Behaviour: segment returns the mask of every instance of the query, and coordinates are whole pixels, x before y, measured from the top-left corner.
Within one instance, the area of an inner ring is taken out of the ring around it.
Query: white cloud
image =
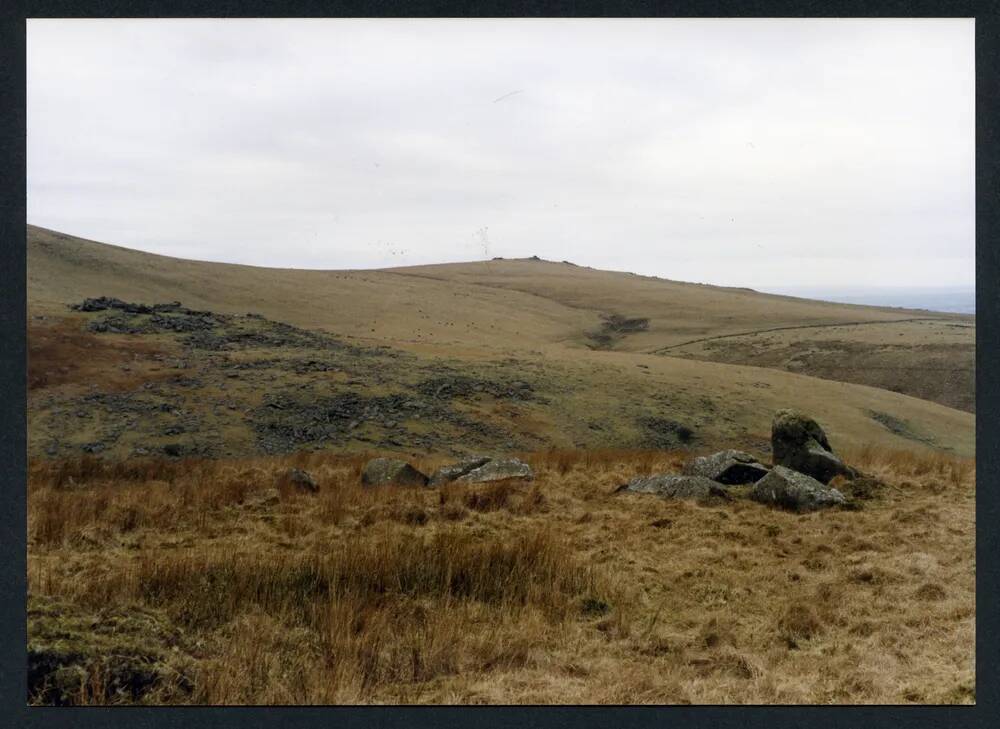
[[[974,37],[972,20],[461,20],[37,20],[28,22],[28,210],[30,222],[109,242],[179,256],[267,265],[348,268],[530,255],[674,278],[737,285],[970,284],[974,277]]]

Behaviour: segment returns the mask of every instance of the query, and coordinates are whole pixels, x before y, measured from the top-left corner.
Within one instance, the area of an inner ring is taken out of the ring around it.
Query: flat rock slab
[[[768,474],[755,484],[750,494],[750,498],[756,501],[800,512],[817,510],[847,504],[847,500],[841,492],[807,475],[782,466],[775,466]]]
[[[534,476],[532,469],[529,465],[515,458],[504,458],[500,459],[490,459],[484,464],[455,479],[456,483],[483,483],[516,479],[531,480]]]
[[[687,475],[705,477],[722,484],[731,485],[754,483],[767,474],[768,468],[756,460],[751,454],[737,450],[726,450],[710,455],[696,458],[686,464],[683,471]]]
[[[453,481],[482,466],[492,460],[491,457],[481,456],[467,458],[446,466],[439,468],[431,475],[429,484],[433,486]]]
[[[708,478],[701,476],[673,474],[661,474],[635,478],[617,490],[620,491],[636,493],[651,494],[666,498],[705,498],[711,496],[720,496],[724,498],[730,498],[726,491],[716,482]]]
[[[365,466],[362,473],[362,485],[367,486],[381,486],[386,485],[409,486],[425,486],[428,482],[428,477],[404,461],[390,458],[376,458],[368,462]]]

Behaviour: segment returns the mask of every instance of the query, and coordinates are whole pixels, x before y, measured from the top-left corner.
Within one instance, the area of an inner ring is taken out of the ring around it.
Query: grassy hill
[[[829,303],[603,271],[527,258],[367,271],[273,269],[175,259],[85,240],[32,226],[28,231],[29,356],[31,372],[30,443],[33,454],[85,447],[123,455],[162,448],[175,441],[192,454],[229,455],[311,448],[467,451],[487,447],[709,447],[731,443],[765,450],[771,414],[777,407],[796,406],[818,417],[836,443],[882,443],[896,447],[941,448],[966,456],[974,452],[973,408],[974,317]],[[68,306],[99,295],[148,304],[180,301],[186,309],[213,312],[212,344],[193,345],[189,334],[132,317],[143,331],[129,334],[101,325],[110,312],[74,312]],[[322,423],[315,404],[334,400],[344,416]],[[310,336],[273,333],[282,323]]]
[[[973,317],[816,302],[526,259],[368,271],[281,270],[173,259],[29,228],[28,701],[35,704],[633,703],[972,703],[975,697],[975,450],[972,381]],[[637,474],[679,473],[693,453],[740,446],[770,464],[770,423],[781,406],[800,409],[818,418],[839,455],[868,478],[833,481],[851,500],[842,508],[800,514],[753,501],[744,485],[700,499],[669,499],[618,490]],[[532,466],[534,479],[420,488],[362,486],[361,472],[371,455],[400,454],[426,474],[459,454],[515,452]],[[314,489],[295,488],[291,468],[306,469]]]

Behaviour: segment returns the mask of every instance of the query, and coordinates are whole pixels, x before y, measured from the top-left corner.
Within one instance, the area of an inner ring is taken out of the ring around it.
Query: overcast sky
[[[28,222],[80,236],[180,257],[285,267],[364,268],[530,255],[675,279],[742,286],[972,285],[974,278],[974,29],[973,20],[45,20],[28,22]]]

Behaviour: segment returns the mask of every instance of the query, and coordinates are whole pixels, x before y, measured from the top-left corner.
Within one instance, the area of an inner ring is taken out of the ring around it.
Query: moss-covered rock
[[[782,409],[775,413],[772,423],[772,437],[773,463],[807,475],[826,485],[835,476],[841,475],[847,478],[852,478],[856,475],[853,469],[842,462],[833,452],[826,434],[816,421],[810,417],[791,409]]]

